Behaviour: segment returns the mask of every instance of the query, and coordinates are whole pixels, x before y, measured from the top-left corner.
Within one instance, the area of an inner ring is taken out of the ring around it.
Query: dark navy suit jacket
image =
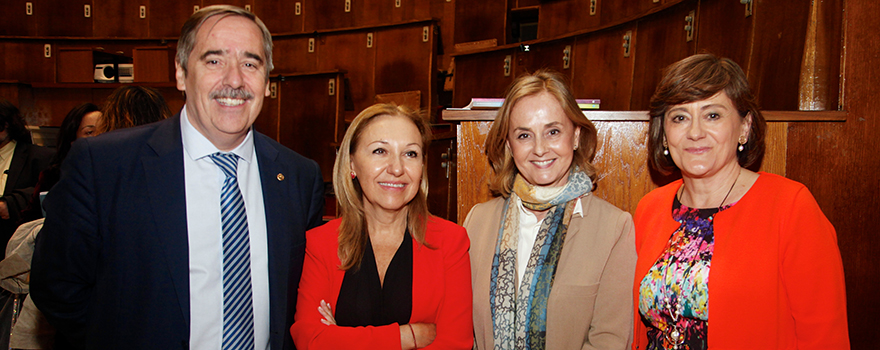
[[[31,291],[34,302],[63,337],[77,348],[138,349],[184,349],[189,347],[190,304],[188,244],[183,154],[179,114],[171,119],[140,127],[125,129],[76,142],[62,168],[62,177],[44,201],[47,215],[43,229],[37,238],[31,273]],[[305,246],[305,230],[320,225],[323,212],[323,183],[318,165],[255,131],[254,142],[260,171],[267,224],[270,298],[270,342],[272,350],[293,348],[288,330],[292,323]]]

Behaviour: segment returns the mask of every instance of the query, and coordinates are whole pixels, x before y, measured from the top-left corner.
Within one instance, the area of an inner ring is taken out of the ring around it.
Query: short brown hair
[[[341,143],[333,169],[333,186],[336,198],[340,208],[342,221],[338,230],[338,253],[341,263],[340,269],[357,268],[362,258],[367,242],[368,231],[362,199],[363,192],[358,182],[351,177],[351,155],[355,153],[361,136],[368,125],[381,116],[399,116],[410,119],[419,131],[422,142],[422,160],[424,164],[432,134],[429,124],[419,112],[408,107],[384,103],[371,105],[356,116],[347,130]],[[421,244],[425,244],[426,221],[429,216],[427,200],[428,190],[427,164],[423,168],[419,190],[415,196],[407,205],[408,212],[407,227],[412,238]]]
[[[492,193],[506,198],[511,193],[513,182],[518,171],[510,151],[507,146],[511,112],[520,99],[541,93],[545,91],[557,100],[565,114],[575,127],[580,127],[579,146],[574,152],[571,166],[578,166],[583,171],[595,182],[598,169],[591,163],[596,155],[597,139],[597,132],[595,126],[581,111],[564,77],[557,72],[547,69],[541,69],[532,74],[525,74],[520,76],[509,86],[505,95],[505,100],[496,117],[487,137],[485,146],[487,158],[494,172],[494,176],[489,182],[489,188]]]
[[[272,56],[273,44],[271,34],[263,22],[254,14],[246,10],[236,6],[228,5],[211,5],[203,8],[193,14],[183,25],[177,47],[176,60],[186,74],[189,56],[194,48],[198,31],[204,22],[213,16],[222,15],[223,17],[230,16],[240,16],[251,20],[258,26],[262,34],[264,55],[266,62],[266,76],[274,69]]]
[[[698,54],[686,58],[671,65],[664,70],[664,75],[650,101],[650,114],[648,145],[649,161],[654,168],[664,174],[669,174],[678,168],[669,156],[663,154],[663,141],[665,137],[665,114],[673,106],[708,99],[722,91],[726,93],[742,118],[752,115],[748,139],[742,152],[738,152],[738,161],[741,167],[749,167],[763,156],[766,122],[758,107],[745,74],[738,64],[727,58],[720,58],[710,54]]]

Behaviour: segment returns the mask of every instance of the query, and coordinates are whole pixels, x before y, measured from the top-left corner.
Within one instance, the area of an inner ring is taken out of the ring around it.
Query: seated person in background
[[[94,104],[88,103],[76,107],[69,112],[62,124],[59,134],[57,151],[47,169],[41,174],[30,202],[21,215],[21,223],[29,221],[42,217],[42,212],[39,197],[40,192],[49,190],[59,180],[61,165],[68,153],[73,142],[78,138],[91,137],[114,130],[148,124],[162,120],[171,116],[171,112],[163,96],[155,89],[148,87],[126,85],[118,88],[111,93],[104,105],[103,112]]]
[[[72,108],[63,121],[58,131],[56,151],[47,168],[40,173],[38,182],[35,186],[31,201],[21,214],[21,223],[27,222],[43,217],[39,196],[40,192],[47,191],[57,182],[60,177],[61,164],[67,155],[75,139],[96,136],[96,125],[102,114],[99,107],[92,103],[85,103]]]
[[[679,170],[683,179],[651,191],[640,201],[635,216],[638,261],[634,283],[635,327],[634,349],[849,349],[844,273],[835,230],[805,185],[774,174],[748,170],[763,154],[765,122],[742,69],[730,59],[701,54],[686,58],[668,67],[650,102],[648,151],[650,164],[663,174]]]
[[[6,100],[0,100],[0,172],[0,192],[2,196],[0,200],[0,242],[4,247],[17,227],[20,220],[20,214],[30,201],[41,172],[49,166],[54,152],[50,149],[33,145],[31,139],[30,134],[20,113],[19,109]]]
[[[98,119],[97,134],[105,133],[113,130],[148,124],[169,118],[172,114],[163,96],[155,89],[148,87],[127,85],[116,89],[108,98],[104,106],[102,118]]]
[[[97,123],[102,114],[99,107],[92,103],[83,103],[70,110],[62,122],[58,132],[56,150],[48,168],[41,172],[29,205],[22,211],[20,225],[9,241],[6,259],[0,262],[0,270],[9,271],[10,276],[8,280],[17,282],[18,289],[2,287],[8,291],[19,294],[27,294],[29,290],[29,273],[35,238],[43,225],[40,193],[51,189],[59,179],[61,174],[61,165],[75,140],[95,136]],[[30,297],[25,297],[10,336],[9,347],[15,349],[51,349],[54,342],[54,330],[35,306]],[[16,269],[9,267],[21,267]]]
[[[356,117],[344,136],[334,167],[334,187],[342,217],[307,232],[306,254],[297,302],[295,321],[290,331],[298,349],[470,349],[473,345],[470,273],[467,235],[462,227],[430,215],[427,206],[427,178],[425,162],[431,130],[422,117],[409,109],[388,104],[377,104],[366,109]]]

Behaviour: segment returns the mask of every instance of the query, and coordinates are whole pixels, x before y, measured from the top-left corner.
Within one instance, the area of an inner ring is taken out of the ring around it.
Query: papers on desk
[[[469,104],[462,108],[449,108],[446,110],[472,110],[495,109],[500,108],[503,104],[505,98],[472,98]],[[590,109],[600,109],[600,99],[577,99],[578,107],[583,110]]]

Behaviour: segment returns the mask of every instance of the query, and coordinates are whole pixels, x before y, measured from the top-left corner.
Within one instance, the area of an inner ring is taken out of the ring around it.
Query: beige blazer
[[[631,215],[592,195],[582,197],[583,217],[574,214],[571,220],[548,303],[546,349],[627,349],[632,340],[632,284],[637,257],[634,244],[634,229]],[[504,204],[504,200],[500,197],[475,206],[468,215],[464,223],[471,240],[470,256],[472,267],[475,349],[493,349],[493,324],[489,300],[489,286],[492,262]]]

